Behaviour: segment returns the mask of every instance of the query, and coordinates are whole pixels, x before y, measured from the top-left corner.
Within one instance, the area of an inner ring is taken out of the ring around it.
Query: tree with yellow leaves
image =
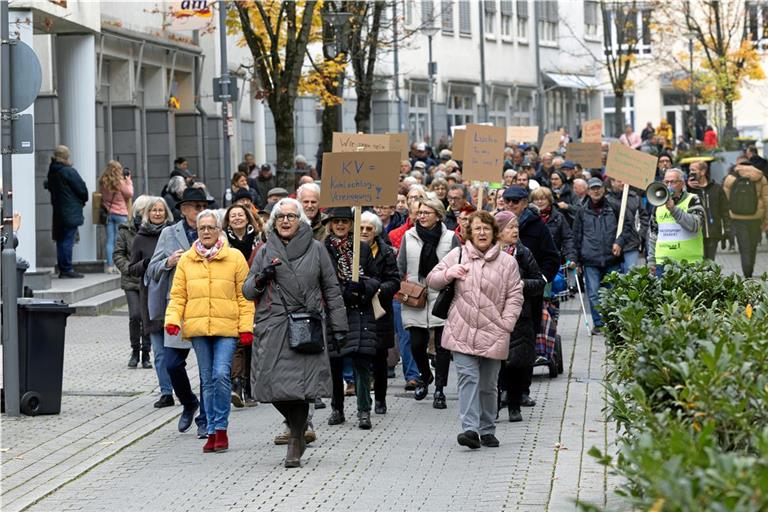
[[[229,18],[229,31],[242,33],[243,44],[247,45],[253,57],[254,75],[259,81],[262,92],[272,113],[276,134],[277,156],[277,170],[281,171],[292,167],[295,149],[294,103],[299,94],[317,94],[326,105],[339,101],[325,86],[325,81],[338,76],[342,62],[324,62],[308,73],[304,68],[308,45],[313,42],[322,41],[322,21],[320,13],[321,2],[317,0],[299,0],[293,1],[262,0],[258,1],[235,1],[236,9]]]

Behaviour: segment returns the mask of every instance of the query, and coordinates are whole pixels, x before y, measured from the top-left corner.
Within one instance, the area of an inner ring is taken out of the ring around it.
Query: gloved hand
[[[254,338],[253,333],[249,332],[241,332],[243,333],[239,333],[239,336],[240,344],[244,346],[251,346],[253,343]]]
[[[264,289],[269,283],[275,279],[276,275],[276,264],[270,264],[263,269],[255,278],[255,286],[260,290]]]
[[[165,329],[168,334],[172,336],[177,336],[180,332],[180,327],[176,325],[172,324],[165,325]]]
[[[352,306],[359,306],[362,304],[364,296],[365,288],[362,283],[358,282],[350,281],[344,286],[343,297],[345,304]]]
[[[143,260],[143,266],[145,270],[148,268],[151,259],[148,257]]]
[[[330,349],[336,352],[340,352],[342,348],[346,345],[346,333],[339,332],[335,332],[332,336],[331,340],[329,340]]]

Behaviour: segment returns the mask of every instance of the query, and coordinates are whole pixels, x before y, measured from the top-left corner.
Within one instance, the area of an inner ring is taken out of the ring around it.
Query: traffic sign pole
[[[225,0],[219,0],[219,25],[220,47],[221,71],[221,91],[223,132],[222,147],[223,152],[221,177],[222,181],[222,193],[227,187],[227,176],[231,174],[232,170],[231,165],[230,142],[229,121],[229,109],[233,98],[231,98],[230,76],[228,68],[227,53],[227,36],[226,17],[227,9]]]

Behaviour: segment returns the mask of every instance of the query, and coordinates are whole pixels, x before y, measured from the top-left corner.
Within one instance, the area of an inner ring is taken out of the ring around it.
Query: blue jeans
[[[352,359],[349,357],[343,357],[343,380],[346,382],[351,383],[355,382],[355,372],[353,366]]]
[[[164,333],[160,331],[156,332],[150,333],[151,346],[154,353],[154,365],[156,372],[160,389],[162,395],[172,395],[173,392],[172,387],[171,380],[165,365],[164,340]]]
[[[127,216],[113,214],[109,213],[106,226],[106,256],[107,266],[113,266],[113,254],[117,232],[118,226],[128,221]]]
[[[401,303],[397,301],[393,301],[393,312],[395,327],[397,335],[399,349],[403,367],[403,374],[405,381],[416,380],[420,379],[420,373],[417,365],[412,355],[411,346],[410,334],[403,326],[401,311]]]
[[[73,271],[72,259],[73,259],[73,249],[78,227],[72,227],[70,228],[62,228],[61,232],[60,239],[56,241],[57,257],[57,261],[60,273],[71,272]]]
[[[603,267],[585,266],[584,271],[585,284],[589,302],[593,323],[593,327],[602,327],[602,320],[597,308],[599,301],[598,289],[602,286],[601,283],[604,276],[612,272],[618,272],[622,269],[620,264],[617,264]]]
[[[186,408],[199,406],[199,413],[195,420],[196,425],[201,426],[207,426],[205,401],[202,392],[199,401],[192,390],[191,385],[186,370],[186,362],[190,349],[182,349],[170,347],[164,347],[164,365],[169,376],[173,389],[181,404]],[[200,380],[202,384],[202,376]]]
[[[207,404],[206,417],[208,434],[214,434],[216,430],[227,430],[231,396],[231,371],[232,361],[238,340],[232,337],[204,336],[202,337],[193,337],[191,341],[196,354],[201,377],[203,400]]]
[[[639,251],[635,250],[632,251],[624,252],[623,257],[623,261],[621,265],[621,274],[627,274],[633,268],[637,265],[637,262],[639,258]]]

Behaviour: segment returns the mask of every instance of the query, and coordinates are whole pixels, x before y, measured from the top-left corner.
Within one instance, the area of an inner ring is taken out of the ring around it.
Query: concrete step
[[[107,313],[114,309],[125,305],[127,302],[125,294],[122,289],[115,289],[85,299],[81,301],[69,304],[75,309],[75,315],[82,316],[96,316]]]
[[[110,291],[120,290],[120,276],[117,274],[101,274],[85,274],[85,277],[81,279],[62,279],[55,276],[51,281],[51,287],[48,289],[34,291],[34,297],[47,299],[60,300],[68,304],[74,304]]]

